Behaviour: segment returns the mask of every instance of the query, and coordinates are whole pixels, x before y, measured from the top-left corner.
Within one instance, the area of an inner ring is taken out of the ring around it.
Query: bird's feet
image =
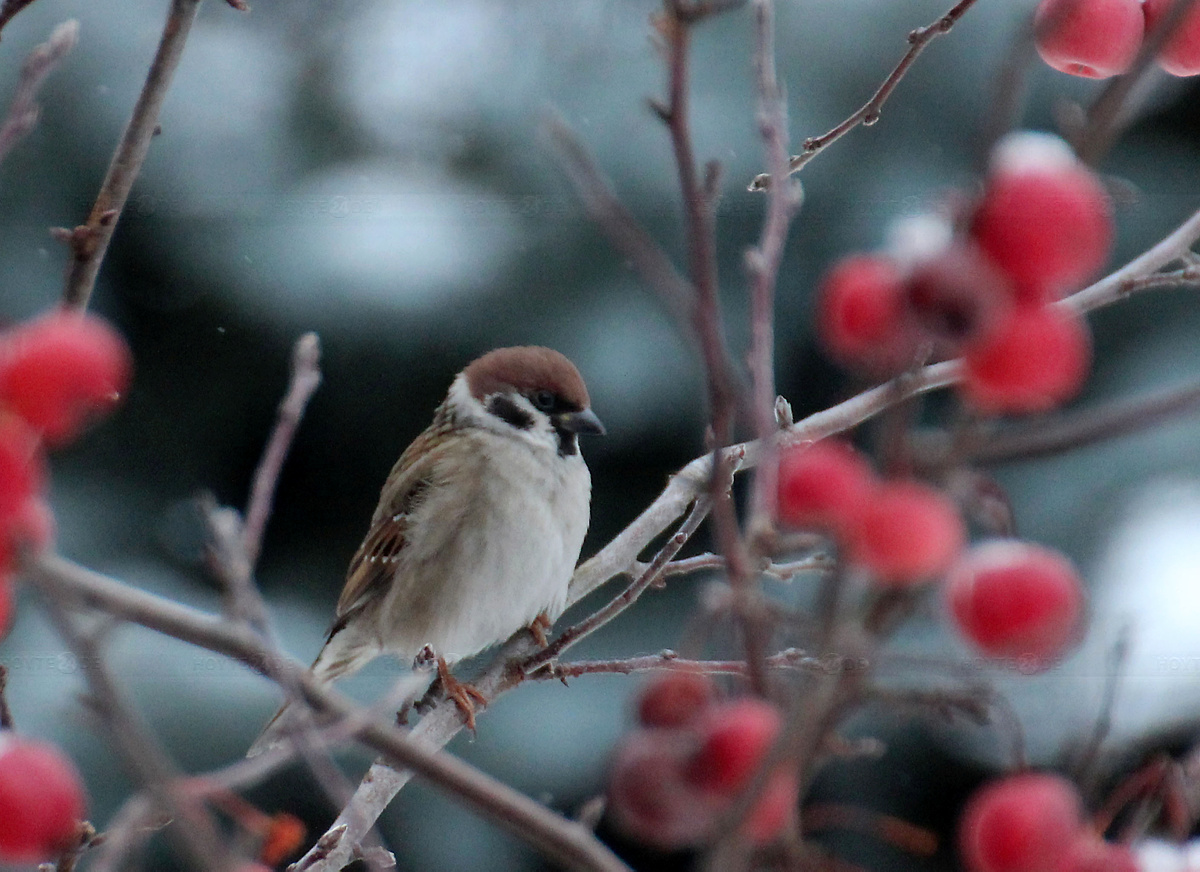
[[[457,680],[451,673],[443,657],[437,657],[437,671],[439,680],[446,696],[456,704],[464,716],[465,724],[472,734],[476,733],[475,713],[477,706],[486,707],[488,700],[486,696],[471,684]]]
[[[532,635],[537,645],[541,648],[546,648],[548,644],[547,632],[551,629],[552,623],[546,612],[542,612],[528,625],[528,629]]]

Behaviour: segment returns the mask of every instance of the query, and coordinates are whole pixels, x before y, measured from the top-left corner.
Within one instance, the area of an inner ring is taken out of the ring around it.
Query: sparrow
[[[317,682],[327,683],[355,672],[384,653],[406,662],[435,653],[442,681],[473,727],[472,687],[452,680],[447,667],[529,627],[538,637],[565,609],[568,587],[589,524],[591,479],[579,447],[579,436],[606,432],[590,405],[587,387],[575,366],[561,353],[544,347],[524,346],[496,349],[471,362],[454,379],[430,426],[406,448],[386,479],[367,534],[351,560],[328,638],[310,669]],[[289,706],[285,704],[248,752],[250,757],[279,742]]]

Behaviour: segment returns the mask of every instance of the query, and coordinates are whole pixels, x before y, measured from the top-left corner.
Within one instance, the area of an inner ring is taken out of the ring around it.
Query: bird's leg
[[[444,694],[458,706],[464,717],[466,726],[474,735],[476,731],[475,718],[476,705],[486,707],[488,700],[486,696],[472,685],[458,680],[452,675],[443,657],[438,656],[437,661],[437,670]]]
[[[548,645],[547,632],[552,628],[552,623],[546,612],[542,612],[528,625],[528,629],[532,635],[537,645],[541,648],[546,648]]]

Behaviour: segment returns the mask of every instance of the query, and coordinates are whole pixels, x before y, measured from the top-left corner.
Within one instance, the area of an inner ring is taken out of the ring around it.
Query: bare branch
[[[976,449],[967,451],[969,458],[978,463],[989,464],[1049,455],[1145,430],[1200,408],[1200,383],[1193,382],[1180,387],[1137,398],[1120,400],[1100,407],[1065,413],[1032,428],[1012,428],[1013,432],[1003,431],[986,439]]]
[[[246,558],[251,568],[256,565],[261,551],[263,534],[272,510],[274,495],[281,470],[309,400],[321,382],[319,337],[314,333],[305,333],[296,343],[293,350],[291,380],[288,391],[279,407],[275,427],[255,473],[242,533],[242,540]]]
[[[747,252],[745,260],[751,284],[751,346],[749,354],[756,436],[770,446],[769,438],[777,426],[775,411],[776,397],[774,367],[774,316],[776,283],[791,220],[800,199],[800,186],[777,185],[768,192],[766,213],[758,245]],[[769,170],[779,178],[785,178],[788,150],[787,113],[775,69],[774,7],[772,0],[757,0],[754,4],[756,31],[754,59],[757,76],[759,127]],[[756,475],[749,530],[756,531],[766,514],[773,510],[776,465],[769,449]]]
[[[78,41],[79,23],[72,19],[57,26],[47,41],[35,47],[23,63],[17,89],[7,115],[0,125],[0,162],[4,159],[14,146],[34,128],[40,116],[40,109],[36,101],[37,94],[49,75]],[[24,4],[18,5],[11,0],[7,0],[0,8],[0,29]]]
[[[730,375],[729,358],[720,306],[715,239],[715,203],[709,193],[713,186],[702,183],[697,167],[691,135],[689,81],[689,64],[692,28],[699,19],[686,13],[693,8],[672,0],[665,0],[663,12],[655,19],[658,33],[666,45],[668,76],[668,102],[658,112],[668,129],[674,154],[683,203],[690,279],[695,292],[695,303],[692,314],[701,349],[708,386],[710,412],[716,445],[726,445],[730,439],[741,392]],[[710,163],[708,175],[713,176],[717,167]],[[747,422],[753,425],[753,416],[747,416]]]
[[[530,678],[541,680],[557,679],[562,680],[589,674],[630,674],[650,671],[673,670],[717,675],[727,674],[745,677],[749,674],[746,662],[741,660],[707,661],[681,658],[674,651],[666,650],[658,654],[615,660],[595,660],[553,663],[546,669],[530,674]],[[792,647],[764,658],[766,667],[773,670],[797,670],[822,672],[828,670],[828,663]]]
[[[789,159],[788,174],[795,174],[822,150],[859,125],[870,126],[878,121],[883,106],[918,57],[932,40],[949,32],[957,21],[974,4],[976,0],[961,0],[936,21],[912,31],[908,35],[909,49],[870,99],[854,113],[826,133],[804,140],[802,151]],[[753,178],[748,189],[754,191],[767,189],[773,180],[768,172]]]
[[[1165,266],[1177,261],[1186,260],[1192,247],[1200,237],[1200,209],[1168,236],[1124,266],[1088,287],[1063,300],[1058,304],[1087,312],[1128,296],[1140,289],[1136,285],[1137,280],[1152,275]]]
[[[64,307],[86,309],[101,264],[121,213],[148,152],[151,140],[157,131],[159,114],[199,7],[199,0],[172,0],[164,30],[145,83],[86,223],[69,232],[71,254],[63,294]]]

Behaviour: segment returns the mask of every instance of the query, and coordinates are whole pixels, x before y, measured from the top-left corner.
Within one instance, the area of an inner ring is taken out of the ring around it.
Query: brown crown
[[[549,348],[534,346],[521,346],[496,349],[474,360],[464,371],[471,395],[480,400],[493,393],[513,389],[526,394],[539,390],[549,390],[567,403],[582,409],[591,406],[587,389],[576,367],[562,354]]]

